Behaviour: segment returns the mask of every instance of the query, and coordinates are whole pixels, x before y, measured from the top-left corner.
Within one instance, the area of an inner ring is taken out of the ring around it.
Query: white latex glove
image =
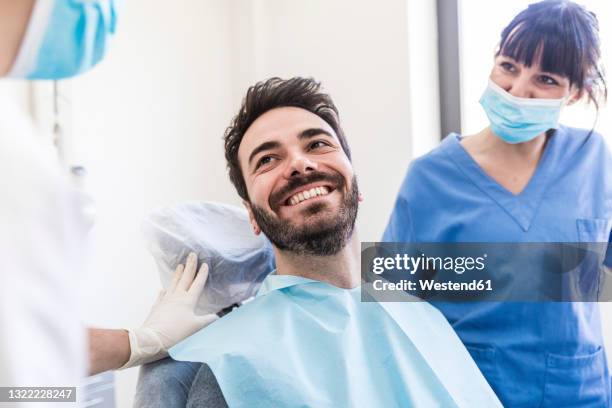
[[[195,306],[205,284],[208,274],[208,265],[203,262],[196,276],[195,272],[197,267],[197,257],[195,253],[190,253],[185,266],[179,265],[174,272],[172,280],[167,289],[161,291],[146,320],[140,328],[133,330],[129,330],[129,339],[131,352],[129,360],[122,368],[127,368],[158,360],[168,355],[168,349],[187,337],[218,319],[217,314],[198,315],[194,313]]]

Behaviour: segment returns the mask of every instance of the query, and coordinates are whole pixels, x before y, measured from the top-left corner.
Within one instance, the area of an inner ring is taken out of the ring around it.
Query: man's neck
[[[304,277],[310,279],[326,282],[338,287],[348,289],[356,287],[360,284],[360,244],[356,230],[353,233],[346,245],[341,251],[334,255],[329,256],[297,255],[293,253],[285,251],[281,251],[275,248],[275,255],[278,275],[291,275]]]

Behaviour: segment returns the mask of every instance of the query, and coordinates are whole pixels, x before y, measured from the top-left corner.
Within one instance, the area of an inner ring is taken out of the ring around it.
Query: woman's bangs
[[[535,26],[529,26],[525,24],[519,24],[504,37],[500,46],[499,54],[510,58],[529,67],[539,64],[542,71],[557,74],[568,78],[572,84],[582,85],[581,75],[583,62],[582,44],[579,44],[578,38],[566,35],[560,30],[553,27]]]

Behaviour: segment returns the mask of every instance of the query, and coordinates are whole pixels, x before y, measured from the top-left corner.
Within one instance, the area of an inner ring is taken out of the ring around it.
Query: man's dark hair
[[[343,149],[349,160],[351,159],[350,150],[340,124],[338,111],[330,96],[321,91],[321,84],[312,78],[295,77],[286,80],[276,77],[259,82],[249,88],[238,113],[233,119],[224,136],[225,154],[230,179],[242,199],[249,201],[247,190],[238,158],[238,150],[241,142],[247,130],[255,120],[265,113],[273,109],[283,107],[296,107],[304,109],[318,116],[330,125],[336,134]]]

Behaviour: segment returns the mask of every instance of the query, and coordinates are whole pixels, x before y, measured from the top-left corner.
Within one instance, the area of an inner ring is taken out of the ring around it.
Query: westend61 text
[[[417,290],[426,291],[493,291],[491,280],[473,280],[469,282],[454,282],[450,281],[444,282],[437,282],[430,279],[428,280],[419,280],[417,288],[417,281],[402,280],[398,282],[389,282],[382,280],[375,280],[373,283],[373,288],[378,291],[413,291]]]

